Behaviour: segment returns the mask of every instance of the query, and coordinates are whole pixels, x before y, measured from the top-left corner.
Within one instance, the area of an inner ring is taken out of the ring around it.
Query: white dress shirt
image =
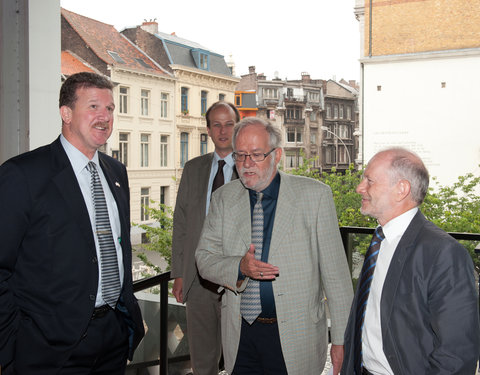
[[[95,306],[98,307],[106,304],[103,299],[102,292],[100,249],[95,224],[95,214],[91,189],[91,173],[85,168],[90,160],[81,152],[70,143],[66,139],[62,134],[60,138],[61,143],[69,159],[81,190],[88,211],[94,237],[98,262],[99,273],[97,294]],[[123,266],[123,258],[121,244],[121,229],[117,204],[110,189],[99,163],[98,150],[91,161],[95,163],[97,168],[98,174],[100,178],[106,201],[111,227],[116,249],[121,286],[123,284],[124,271]]]
[[[212,162],[212,166],[210,171],[210,175],[208,185],[207,197],[206,204],[206,214],[208,214],[211,197],[211,192],[213,184],[213,181],[218,170],[218,161],[222,159],[215,151],[214,156]],[[232,157],[232,152],[224,158],[225,164],[223,168],[224,176],[224,182],[225,184],[231,181],[231,176],[232,178],[233,171],[235,164]]]
[[[375,375],[394,375],[383,350],[380,303],[384,283],[389,267],[397,246],[401,238],[418,210],[416,207],[391,220],[382,228],[385,238],[381,243],[381,245],[374,272],[366,307],[364,323],[362,334],[362,355],[364,367],[370,372]]]

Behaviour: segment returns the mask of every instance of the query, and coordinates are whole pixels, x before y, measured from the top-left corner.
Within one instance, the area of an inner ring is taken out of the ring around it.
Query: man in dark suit
[[[128,177],[125,166],[96,150],[106,142],[112,131],[114,106],[111,81],[94,73],[79,73],[71,76],[62,85],[59,102],[62,121],[62,135],[52,143],[8,160],[0,168],[0,227],[2,231],[2,249],[0,253],[0,363],[2,374],[124,374],[127,361],[143,336],[144,330],[140,310],[132,291]]]
[[[428,172],[420,158],[406,149],[394,148],[377,153],[369,163],[357,191],[362,197],[362,213],[376,218],[380,224],[365,257],[364,265],[360,276],[345,335],[345,356],[342,374],[412,374],[474,374],[479,354],[479,331],[478,298],[475,285],[473,263],[467,251],[449,235],[427,220],[418,209],[427,192],[429,180]]]
[[[178,192],[174,216],[172,247],[172,266],[171,275],[174,279],[173,292],[178,302],[186,303],[188,339],[193,371],[195,375],[218,375],[219,369],[218,365],[221,354],[220,309],[220,297],[217,291],[218,286],[201,278],[198,273],[195,263],[195,252],[206,215],[208,211],[212,193],[217,188],[233,179],[238,178],[232,157],[232,134],[235,123],[240,120],[239,113],[235,106],[225,101],[220,101],[213,104],[206,112],[207,130],[215,146],[214,152],[193,159],[187,162],[183,171]]]

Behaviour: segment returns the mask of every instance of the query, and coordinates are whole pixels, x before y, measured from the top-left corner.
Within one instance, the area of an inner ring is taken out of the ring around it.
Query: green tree
[[[143,207],[150,218],[154,220],[154,224],[132,224],[145,230],[148,243],[142,245],[142,248],[149,251],[154,251],[160,254],[163,259],[167,262],[167,268],[163,270],[158,266],[149,261],[145,253],[141,252],[137,254],[137,257],[143,261],[148,266],[155,270],[157,274],[170,270],[171,264],[172,231],[173,227],[173,212],[172,208],[164,204],[159,204],[157,205],[155,201],[151,200],[151,205]]]
[[[428,219],[447,232],[480,233],[480,197],[477,193],[480,189],[480,178],[469,173],[464,176],[460,176],[451,186],[443,186],[439,184],[436,178],[432,178],[434,185],[430,187],[424,202],[421,206],[421,210]],[[340,226],[376,227],[377,221],[360,213],[361,197],[354,191],[362,178],[363,170],[355,170],[351,164],[344,174],[333,169],[331,173],[319,173],[317,169],[313,167],[315,159],[306,159],[304,164],[288,173],[310,177],[322,181],[331,187]],[[469,250],[477,270],[480,270],[480,262],[474,250],[477,243],[470,241],[460,241]],[[354,236],[354,245],[361,253],[365,252],[368,246],[368,236]]]
[[[457,180],[450,186],[446,186],[440,185],[435,177],[432,179],[435,185],[434,187],[430,187],[421,208],[426,217],[442,229],[449,232],[480,233],[480,197],[477,192],[480,191],[480,177],[469,173],[463,176],[459,176]],[[470,253],[474,262],[477,271],[480,270],[480,262],[477,255],[474,250],[477,243],[470,241],[460,241],[467,249]]]

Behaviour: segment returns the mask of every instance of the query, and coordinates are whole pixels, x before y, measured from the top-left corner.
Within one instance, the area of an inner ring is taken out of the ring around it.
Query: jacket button
[[[91,298],[89,299],[93,301],[96,300],[96,296],[94,295],[90,295],[89,298]]]
[[[97,257],[95,255],[92,259],[92,263],[97,263],[98,261]]]

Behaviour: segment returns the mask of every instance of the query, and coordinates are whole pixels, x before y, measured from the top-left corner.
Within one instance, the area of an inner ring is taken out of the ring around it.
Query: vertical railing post
[[[160,352],[160,375],[168,375],[168,350],[167,346],[168,334],[168,290],[169,280],[162,280],[160,287]]]

